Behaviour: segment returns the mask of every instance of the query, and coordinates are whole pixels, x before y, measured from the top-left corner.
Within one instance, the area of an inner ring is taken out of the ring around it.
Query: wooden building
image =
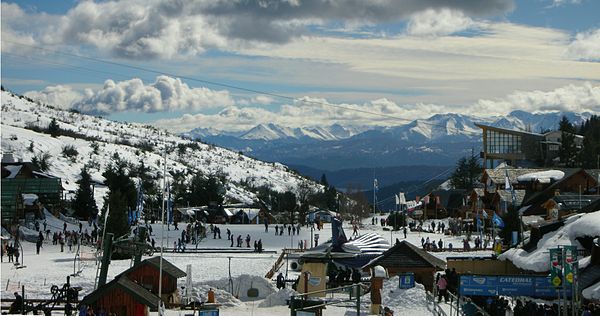
[[[125,275],[121,274],[111,281],[100,287],[82,299],[80,306],[84,305],[93,309],[97,315],[103,310],[105,315],[113,314],[117,316],[144,316],[149,315],[149,310],[157,310],[159,297],[148,290],[139,284],[131,280]]]
[[[446,266],[446,262],[430,254],[407,241],[397,241],[395,245],[376,258],[372,260],[361,268],[366,272],[373,267],[379,265],[385,268],[388,272],[390,277],[396,275],[409,272],[414,273],[416,282],[423,284],[430,292],[433,289],[434,275],[437,271],[444,270]]]
[[[158,295],[159,283],[159,276],[160,256],[157,256],[144,260],[139,264],[121,273],[130,279],[148,290],[155,295]],[[161,292],[163,300],[167,302],[177,303],[179,300],[177,293],[177,279],[186,276],[186,273],[175,266],[163,258],[162,293]]]

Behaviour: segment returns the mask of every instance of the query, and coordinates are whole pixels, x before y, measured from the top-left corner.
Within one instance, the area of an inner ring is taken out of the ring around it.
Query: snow
[[[296,295],[299,293],[294,290],[288,287],[281,289],[276,292],[271,294],[264,299],[258,306],[261,307],[271,307],[276,306],[287,305],[287,301],[292,295]]]
[[[240,300],[246,301],[254,298],[247,297],[247,292],[250,288],[254,288],[258,290],[258,298],[263,299],[277,291],[277,290],[273,283],[261,276],[245,274],[232,278],[234,291]],[[229,289],[229,278],[223,278],[221,279],[207,282],[207,284],[219,289]]]
[[[563,171],[557,170],[548,170],[544,171],[529,173],[517,177],[518,182],[527,182],[536,181],[540,183],[549,183],[552,181],[556,181],[562,179],[565,175]]]
[[[414,288],[406,289],[399,289],[399,277],[397,276],[385,280],[381,291],[382,305],[388,307],[393,311],[395,315],[429,315],[431,314],[427,308],[426,294],[424,286],[422,284],[416,283]]]
[[[583,290],[582,293],[583,297],[589,300],[600,300],[600,282],[597,283]]]
[[[372,270],[372,276],[375,277],[379,277],[384,278],[388,277],[388,274],[386,270],[381,266],[374,266]]]
[[[557,230],[544,235],[537,245],[536,249],[529,253],[522,249],[510,249],[498,257],[501,260],[509,260],[518,267],[522,269],[538,272],[542,272],[549,271],[549,248],[555,248],[562,245],[575,245],[581,248],[580,244],[576,239],[577,237],[590,236],[600,236],[600,211],[596,211],[588,214],[578,214],[570,217],[565,221],[565,225]]]
[[[198,302],[207,302],[208,298],[208,292],[211,288],[215,294],[215,299],[216,303],[220,304],[226,307],[234,307],[239,306],[243,304],[240,300],[230,293],[225,290],[219,289],[209,285],[205,284],[200,284],[192,288],[192,300]]]

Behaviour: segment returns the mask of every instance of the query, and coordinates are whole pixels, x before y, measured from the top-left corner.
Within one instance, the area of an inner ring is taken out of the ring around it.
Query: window
[[[521,153],[521,136],[512,134],[487,130],[487,146],[486,150],[488,153],[503,154],[517,153]]]

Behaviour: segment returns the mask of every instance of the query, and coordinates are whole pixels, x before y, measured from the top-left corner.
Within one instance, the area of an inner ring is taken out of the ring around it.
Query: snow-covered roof
[[[556,170],[548,170],[544,171],[541,171],[529,173],[524,174],[517,177],[518,182],[527,182],[536,181],[540,183],[548,183],[562,179],[565,175],[564,171]]]
[[[523,249],[517,248],[510,249],[498,257],[501,260],[509,260],[516,266],[522,269],[538,272],[545,272],[550,270],[549,248],[555,248],[560,245],[575,245],[582,248],[577,238],[587,236],[593,237],[600,236],[600,211],[596,211],[588,214],[579,214],[572,216],[565,221],[565,225],[555,231],[546,234],[538,241],[536,250],[528,252]]]
[[[20,171],[22,167],[22,165],[5,165],[7,166],[2,167],[10,172],[10,174],[5,178],[11,179],[15,178],[18,174]]]
[[[589,300],[600,300],[600,281],[595,284],[583,290],[582,293],[583,297]]]
[[[28,193],[24,193],[23,195],[22,193],[22,197],[24,205],[29,206],[34,205],[37,200],[38,200],[38,196],[35,194]]]

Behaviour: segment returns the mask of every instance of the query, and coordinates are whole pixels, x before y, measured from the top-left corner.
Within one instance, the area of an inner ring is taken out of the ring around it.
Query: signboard
[[[461,295],[474,296],[497,296],[497,276],[466,275],[460,276],[460,277],[460,282],[459,291]]]
[[[219,316],[219,310],[200,310],[199,312],[199,316]]]
[[[460,284],[459,291],[461,295],[472,296],[495,296],[499,295],[512,296],[547,297],[555,297],[557,294],[557,289],[550,283],[551,277],[543,276],[525,275],[490,276],[484,275],[462,275],[460,278]],[[571,289],[567,288],[567,296],[571,296]]]
[[[399,288],[402,289],[407,289],[415,287],[415,283],[414,274],[412,273],[409,273],[405,274],[400,274],[399,277]]]

